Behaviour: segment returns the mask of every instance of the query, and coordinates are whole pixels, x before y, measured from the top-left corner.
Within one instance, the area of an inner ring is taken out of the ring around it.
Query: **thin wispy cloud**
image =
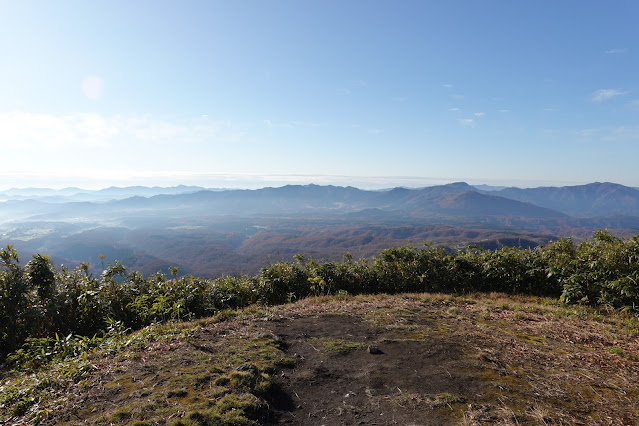
[[[579,131],[578,132],[579,136],[585,137],[589,137],[593,135],[599,131],[600,130],[595,128],[591,128],[589,129],[583,129]]]
[[[441,86],[448,89],[453,88],[453,85],[451,84],[444,84]]]
[[[18,148],[36,149],[40,148],[53,149],[71,149],[75,147],[107,147],[120,143],[197,143],[221,138],[227,141],[233,136],[242,133],[228,122],[211,120],[201,117],[185,120],[169,120],[155,119],[150,116],[105,116],[98,114],[80,113],[61,115],[16,112],[0,114],[0,142]]]
[[[463,127],[474,127],[476,122],[475,119],[471,118],[466,118],[464,119],[460,119],[459,122]]]
[[[270,119],[264,119],[266,120],[262,120],[265,125],[270,128],[287,128],[289,129],[295,127],[295,122],[276,122]]]
[[[60,116],[45,114],[17,112],[0,114],[0,127],[3,131],[0,135],[0,143],[10,143],[13,148],[58,148],[72,146],[95,147],[106,146],[110,140],[119,136],[124,131],[137,128],[134,124],[123,123],[121,117],[114,117],[107,119],[97,114],[79,113]]]
[[[602,128],[598,133],[600,140],[607,143],[632,144],[639,142],[639,126],[633,125],[620,125],[622,126],[617,126]]]
[[[262,120],[263,124],[270,128],[283,128],[287,129],[298,128],[314,128],[321,127],[321,124],[315,122],[294,120],[285,122],[276,122],[270,119]]]
[[[604,52],[607,54],[612,54],[610,55],[617,54],[623,54],[627,52],[629,50],[626,48],[614,48],[616,49],[611,49]]]
[[[597,102],[601,102],[609,100],[626,94],[627,92],[622,91],[617,89],[601,89],[594,92],[591,97],[592,101]]]
[[[298,127],[296,126],[303,127],[312,127],[312,128],[316,127],[320,127],[322,125],[319,123],[307,121],[291,121],[290,124],[292,126]]]
[[[633,125],[623,125],[619,126],[608,126],[597,128],[587,128],[576,131],[576,134],[581,137],[596,141],[622,143],[629,143],[633,144],[639,141],[639,126]]]
[[[370,129],[369,128],[368,133],[373,134],[380,134],[384,132],[382,129]]]
[[[501,113],[507,113],[511,111],[508,109],[499,109],[501,110],[497,110]]]
[[[485,115],[485,113],[483,112],[476,112],[472,114],[477,117],[481,117]]]
[[[449,108],[448,111],[455,112],[460,111],[460,108],[454,107],[453,108]]]

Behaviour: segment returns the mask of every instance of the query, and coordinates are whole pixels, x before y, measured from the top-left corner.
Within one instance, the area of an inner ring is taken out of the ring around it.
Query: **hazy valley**
[[[181,272],[204,277],[251,274],[266,264],[282,260],[289,261],[297,252],[321,260],[340,260],[347,251],[356,258],[373,256],[385,248],[426,242],[453,249],[475,244],[492,250],[503,245],[531,247],[564,237],[589,238],[594,230],[605,228],[620,236],[633,236],[639,228],[639,193],[637,189],[611,183],[593,183],[588,185],[523,189],[482,186],[474,187],[461,182],[417,189],[397,188],[381,191],[368,191],[350,187],[308,185],[250,190],[213,190],[191,186],[110,188],[98,191],[87,191],[76,188],[57,190],[29,188],[0,191],[1,245],[13,244],[26,260],[34,253],[47,253],[56,265],[76,266],[81,262],[89,262],[93,271],[98,272],[107,264],[119,260],[132,269],[148,274],[179,265]]]

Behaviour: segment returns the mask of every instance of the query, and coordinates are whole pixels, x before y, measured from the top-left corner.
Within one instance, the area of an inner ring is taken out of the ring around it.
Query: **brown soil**
[[[281,337],[298,361],[296,367],[283,371],[278,381],[290,399],[285,406],[274,407],[280,411],[278,424],[316,424],[332,425],[359,424],[376,425],[399,424],[405,425],[413,423],[439,425],[451,422],[451,410],[445,401],[436,402],[439,394],[470,395],[477,393],[480,387],[479,383],[463,373],[466,362],[462,350],[457,342],[445,342],[435,338],[420,340],[397,340],[397,333],[373,326],[358,316],[325,314],[278,321],[271,325],[271,330]],[[336,339],[361,343],[361,348],[335,354],[327,353],[319,342]],[[418,398],[431,407],[428,412],[418,411],[415,403]],[[380,352],[372,354],[367,348],[372,345]]]
[[[191,337],[168,344],[156,342],[134,357],[94,365],[101,372],[100,381],[84,387],[68,400],[67,408],[49,417],[50,423],[117,423],[114,413],[125,405],[140,407],[146,404],[187,407],[184,411],[173,410],[170,418],[151,423],[165,424],[188,415],[188,406],[216,397],[206,393],[215,386],[202,375],[202,365],[227,370],[245,362],[260,363],[249,349],[230,353],[229,348],[252,337],[273,336],[282,351],[296,363],[270,372],[275,384],[264,398],[268,405],[259,416],[259,423],[307,425],[365,425],[520,424],[639,424],[639,343],[634,330],[626,329],[622,317],[581,318],[572,310],[529,299],[505,299],[500,296],[481,296],[463,299],[429,295],[394,296],[380,296],[312,299],[262,312],[251,317],[201,325]],[[189,384],[158,396],[155,389],[187,376]],[[141,414],[123,414],[121,424],[143,419]],[[204,385],[199,387],[193,381],[201,380]]]
[[[288,352],[298,358],[295,367],[284,370],[278,381],[290,399],[287,411],[278,405],[278,423],[308,425],[378,424],[429,425],[454,424],[639,424],[639,342],[634,331],[628,335],[610,320],[591,321],[571,315],[562,309],[492,296],[480,296],[481,301],[428,296],[402,296],[337,303],[294,305],[282,311],[267,327],[286,342]],[[344,339],[362,344],[361,348],[342,353],[330,353],[318,344],[323,339]],[[366,350],[370,344],[384,352],[375,356]]]

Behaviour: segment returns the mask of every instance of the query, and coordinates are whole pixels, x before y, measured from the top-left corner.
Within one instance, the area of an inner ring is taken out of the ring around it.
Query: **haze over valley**
[[[562,237],[589,238],[595,230],[606,228],[621,236],[632,236],[639,228],[639,190],[614,183],[594,183],[580,186],[528,188],[473,186],[459,182],[415,189],[401,188],[374,191],[348,187],[309,185],[292,185],[251,190],[213,190],[195,186],[157,187],[113,187],[101,190],[27,188],[0,191],[1,245],[13,244],[25,259],[36,253],[48,254],[56,265],[76,266],[82,262],[89,262],[92,271],[97,274],[108,264],[119,260],[126,266],[147,275],[160,271],[168,273],[170,265],[180,267],[181,273],[205,277],[250,274],[272,262],[292,260],[296,253],[322,260],[341,260],[346,252],[357,258],[377,255],[382,249],[409,244],[421,245],[426,242],[453,250],[474,244],[491,250],[503,246],[534,247]]]

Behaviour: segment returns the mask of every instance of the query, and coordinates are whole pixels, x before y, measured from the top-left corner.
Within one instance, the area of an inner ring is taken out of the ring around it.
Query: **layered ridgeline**
[[[311,185],[290,185],[274,188],[269,187],[255,190],[209,189],[195,186],[110,188],[94,191],[71,188],[60,190],[29,188],[0,191],[0,200],[5,202],[2,213],[5,219],[10,215],[15,219],[31,219],[54,218],[65,219],[98,217],[126,212],[136,216],[148,211],[169,212],[174,216],[189,216],[194,214],[256,216],[267,214],[348,213],[364,212],[369,209],[376,209],[392,216],[398,215],[408,217],[450,216],[471,217],[490,215],[499,216],[518,216],[534,218],[559,218],[568,216],[578,218],[615,216],[639,216],[639,190],[614,183],[594,183],[576,186],[525,188],[494,188],[482,185],[475,187],[462,182],[416,189],[400,188],[375,191],[347,187]]]
[[[55,265],[66,264],[73,268],[83,262],[90,262],[90,271],[97,275],[103,263],[119,260],[146,275],[162,270],[169,275],[169,266],[179,266],[183,272],[205,277],[256,273],[266,263],[291,259],[294,254],[303,253],[318,259],[339,260],[345,251],[352,252],[355,257],[372,256],[386,248],[429,241],[438,246],[455,249],[471,244],[493,249],[505,246],[533,247],[564,237],[589,238],[596,229],[609,229],[619,236],[630,237],[639,231],[639,190],[615,184],[603,183],[555,188],[535,188],[531,189],[474,187],[463,182],[417,189],[398,188],[381,191],[366,191],[351,187],[307,185],[253,190],[209,190],[198,187],[147,188],[143,187],[113,188],[97,191],[85,191],[72,188],[57,191],[42,189],[0,191],[0,246],[11,244],[25,256],[47,252]]]
[[[553,209],[574,217],[597,217],[617,215],[626,216],[639,216],[639,200],[636,189],[613,183],[593,183],[593,184],[563,187],[544,187],[523,189],[515,188],[505,188],[494,193],[507,198],[533,204],[543,207]]]
[[[342,214],[364,212],[373,209],[383,212],[390,217],[412,217],[416,218],[437,217],[517,216],[531,218],[557,219],[568,216],[578,218],[615,216],[639,216],[639,190],[612,183],[595,183],[577,186],[530,188],[507,188],[491,191],[478,189],[462,182],[418,189],[396,188],[391,190],[371,191],[348,187],[309,185],[291,185],[253,190],[212,190],[193,186],[112,188],[96,191],[85,191],[74,188],[62,190],[32,189],[15,189],[0,192],[0,197],[4,202],[2,212],[3,218],[40,220],[45,219],[72,220],[70,219],[116,216],[126,213],[132,216],[139,216],[149,212],[168,214],[174,217],[201,215],[238,215],[244,217],[268,214]]]

